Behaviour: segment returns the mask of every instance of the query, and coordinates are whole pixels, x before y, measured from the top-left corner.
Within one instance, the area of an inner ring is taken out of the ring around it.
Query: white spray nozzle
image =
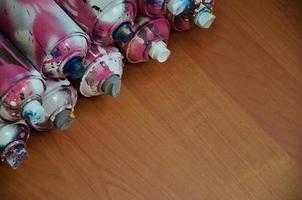
[[[171,53],[171,51],[167,48],[167,44],[165,42],[161,41],[156,41],[158,42],[153,42],[151,43],[151,47],[149,51],[149,55],[151,58],[156,60],[161,63],[166,62],[169,57]]]
[[[210,27],[216,18],[215,15],[213,15],[211,11],[207,9],[202,9],[202,11],[201,11],[196,15],[195,20],[195,24],[201,28],[205,28],[206,29]]]
[[[30,122],[34,124],[38,124],[42,122],[44,118],[45,111],[43,107],[42,107],[40,102],[36,100],[33,100],[24,105],[22,115],[25,119],[30,121]]]
[[[185,9],[187,5],[187,0],[170,0],[168,4],[167,5],[167,9],[174,15],[178,15],[182,13]]]

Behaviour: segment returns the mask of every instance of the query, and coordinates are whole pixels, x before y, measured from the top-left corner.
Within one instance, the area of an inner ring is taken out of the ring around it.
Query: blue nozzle
[[[122,24],[114,31],[113,35],[113,39],[119,41],[123,41],[121,42],[126,43],[128,42],[134,37],[135,33],[132,28],[132,27],[131,23],[127,22],[126,22]]]
[[[85,68],[82,63],[82,58],[80,57],[75,57],[66,63],[63,69],[63,73],[68,76],[69,76],[74,79],[78,79],[82,77],[83,76],[85,72]]]

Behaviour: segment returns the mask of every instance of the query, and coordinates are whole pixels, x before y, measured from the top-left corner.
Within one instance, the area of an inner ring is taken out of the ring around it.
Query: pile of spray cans
[[[170,30],[181,31],[189,30],[194,27],[209,28],[215,19],[212,11],[215,0],[60,0],[0,0],[0,125],[0,160],[15,169],[27,158],[26,143],[29,138],[31,128],[37,131],[45,131],[55,128],[66,130],[73,122],[76,117],[73,113],[77,100],[78,94],[88,97],[106,94],[114,97],[119,96],[122,84],[121,80],[125,63],[124,58],[129,62],[134,63],[147,62],[150,58],[162,63],[167,60],[172,52],[167,48]]]

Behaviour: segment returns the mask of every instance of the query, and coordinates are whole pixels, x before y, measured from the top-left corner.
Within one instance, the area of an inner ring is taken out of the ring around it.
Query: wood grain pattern
[[[20,169],[13,171],[4,165],[0,166],[0,200],[31,199],[55,199],[150,200],[231,200],[247,199],[256,200],[302,200],[302,69],[302,2],[298,0],[269,0],[262,2],[228,0],[224,1],[217,0],[215,12],[218,17],[212,28],[208,31],[196,29],[189,32],[172,34],[170,48],[174,51],[171,58],[165,65],[152,62],[140,65],[126,65],[122,94],[120,98],[100,97],[88,99],[80,98],[77,108],[77,122],[65,135],[55,130],[47,134],[32,134],[29,144],[30,157]]]

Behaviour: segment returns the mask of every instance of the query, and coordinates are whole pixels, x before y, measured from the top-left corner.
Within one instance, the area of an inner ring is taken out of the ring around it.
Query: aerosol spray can
[[[82,63],[82,60],[86,55],[89,46],[90,40],[87,34],[83,32],[77,24],[52,0],[0,0],[0,31],[4,33],[15,45],[34,65],[46,78],[59,79],[68,76],[75,78],[80,78],[84,72],[84,67]]]
[[[28,139],[30,134],[30,130],[26,123],[22,121],[11,123],[6,122],[0,119],[0,156],[1,162],[4,162],[8,164],[14,169],[15,169],[22,164],[21,163],[28,157],[28,154],[25,148],[25,145]]]
[[[169,20],[171,22],[172,26],[175,30],[181,31],[190,29],[196,25],[201,28],[209,28],[216,17],[212,13],[212,9],[214,5],[214,0],[155,0],[157,1],[151,0],[137,0],[138,7],[141,12],[151,17],[157,17],[165,15]]]
[[[138,8],[141,12],[151,17],[159,17],[164,15],[168,13],[170,13],[173,15],[178,15],[183,12],[190,2],[190,0],[137,0]]]
[[[85,30],[89,34],[92,39],[93,43],[103,46],[111,45],[115,41],[124,42],[128,42],[134,35],[132,26],[137,12],[136,4],[135,0],[88,0],[84,1],[76,0],[54,0]]]
[[[143,15],[139,15],[136,19],[135,28],[135,34],[134,38],[125,44],[120,44],[122,51],[129,62],[135,63],[144,62],[148,61],[150,57],[156,60],[161,63],[166,61],[170,55],[171,51],[167,48],[167,44],[169,37],[170,31],[170,27],[169,23],[166,19],[162,17],[156,18],[151,18]]]
[[[208,29],[216,19],[215,15],[213,14],[211,9],[213,8],[212,6],[214,5],[214,1],[204,0],[192,0],[187,6],[182,13],[181,13],[177,15],[172,15],[171,13],[167,13],[165,16],[169,21],[173,29],[177,31],[184,31],[189,30],[195,27],[196,26],[202,28]]]
[[[38,71],[35,70],[31,65],[0,33],[0,103],[0,117],[9,121],[16,121],[22,118],[26,120],[31,123],[35,124],[40,122],[43,118],[44,114],[44,110],[41,104],[41,98],[44,94],[46,89],[45,83]]]
[[[45,131],[49,130],[54,127],[55,127],[61,130],[65,130],[70,127],[73,122],[75,118],[73,111],[77,101],[77,91],[73,88],[68,80],[52,81],[54,80],[47,80],[47,90],[45,94],[42,99],[42,105],[45,110],[45,118],[41,123],[37,124],[32,124],[32,127],[36,130],[41,131]]]
[[[124,58],[117,48],[113,47],[114,46],[103,47],[96,45],[92,45],[88,53],[84,63],[86,70],[79,87],[81,94],[87,97],[95,96],[103,94],[107,94],[115,97],[120,94],[121,84],[121,79],[123,71],[124,63]]]

